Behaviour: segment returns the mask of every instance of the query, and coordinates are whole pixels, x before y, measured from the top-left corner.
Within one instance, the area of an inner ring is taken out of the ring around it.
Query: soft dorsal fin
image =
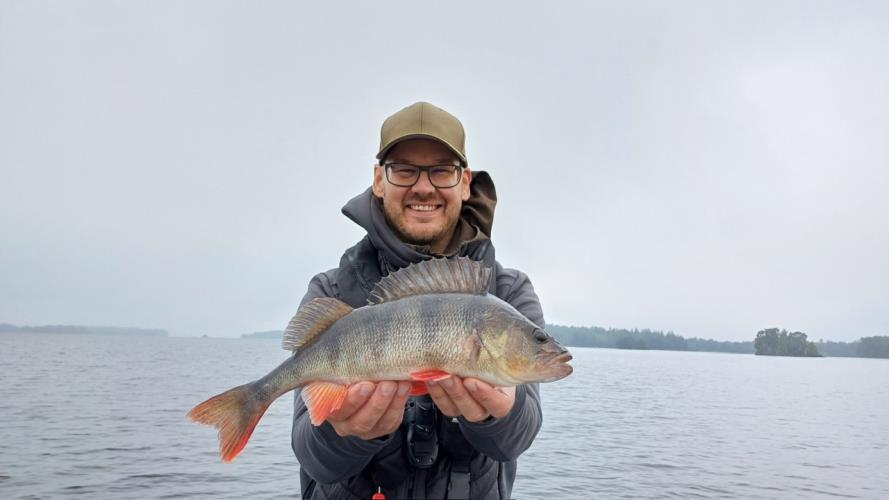
[[[489,268],[484,267],[482,263],[465,257],[456,258],[436,258],[413,264],[393,272],[381,279],[370,293],[368,300],[368,304],[378,304],[416,295],[431,293],[456,293],[483,294],[487,293],[491,272]]]
[[[335,298],[322,297],[314,299],[300,307],[284,332],[282,344],[283,348],[294,352],[305,346],[326,330],[339,319],[353,311],[352,307]]]

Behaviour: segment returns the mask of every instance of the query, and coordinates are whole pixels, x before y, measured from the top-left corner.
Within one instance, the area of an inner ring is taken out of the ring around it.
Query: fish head
[[[573,368],[567,363],[573,358],[568,350],[547,332],[516,312],[516,314],[504,315],[499,314],[489,318],[478,333],[490,368],[503,378],[515,384],[537,382],[549,382],[558,380],[572,374]]]

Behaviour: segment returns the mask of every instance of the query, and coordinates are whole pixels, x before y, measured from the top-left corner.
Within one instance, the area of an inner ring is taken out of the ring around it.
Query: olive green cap
[[[376,158],[382,160],[390,149],[398,143],[405,140],[417,138],[427,138],[439,141],[445,145],[457,155],[464,164],[468,164],[465,153],[465,134],[462,124],[458,119],[446,111],[426,102],[417,102],[399,111],[386,119],[381,128],[381,135],[380,148]]]

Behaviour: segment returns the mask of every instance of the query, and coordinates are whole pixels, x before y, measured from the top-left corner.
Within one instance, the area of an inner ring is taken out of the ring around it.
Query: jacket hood
[[[417,246],[408,244],[401,241],[386,221],[382,206],[382,200],[373,195],[371,187],[353,198],[342,208],[343,214],[367,231],[368,237],[388,267],[401,268],[413,263],[428,259],[432,254],[427,246]],[[461,255],[473,257],[477,252],[480,256],[490,240],[494,213],[497,199],[494,184],[488,173],[484,171],[473,171],[470,187],[470,197],[462,206],[460,215],[452,240],[448,243],[444,256]]]

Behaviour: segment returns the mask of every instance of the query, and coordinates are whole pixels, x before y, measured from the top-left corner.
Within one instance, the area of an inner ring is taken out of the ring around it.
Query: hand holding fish
[[[466,378],[461,380],[458,376],[453,375],[437,382],[427,382],[428,391],[436,405],[445,416],[452,417],[463,416],[468,422],[481,422],[489,417],[503,418],[510,412],[515,402],[515,387],[496,388],[485,382],[475,378]]]
[[[365,440],[369,440],[393,433],[400,426],[403,416],[404,408],[412,384],[407,381],[382,381],[375,385],[373,382],[366,381],[355,384],[350,387],[341,407],[330,414],[327,420],[333,427],[337,434],[343,437],[353,435]]]

